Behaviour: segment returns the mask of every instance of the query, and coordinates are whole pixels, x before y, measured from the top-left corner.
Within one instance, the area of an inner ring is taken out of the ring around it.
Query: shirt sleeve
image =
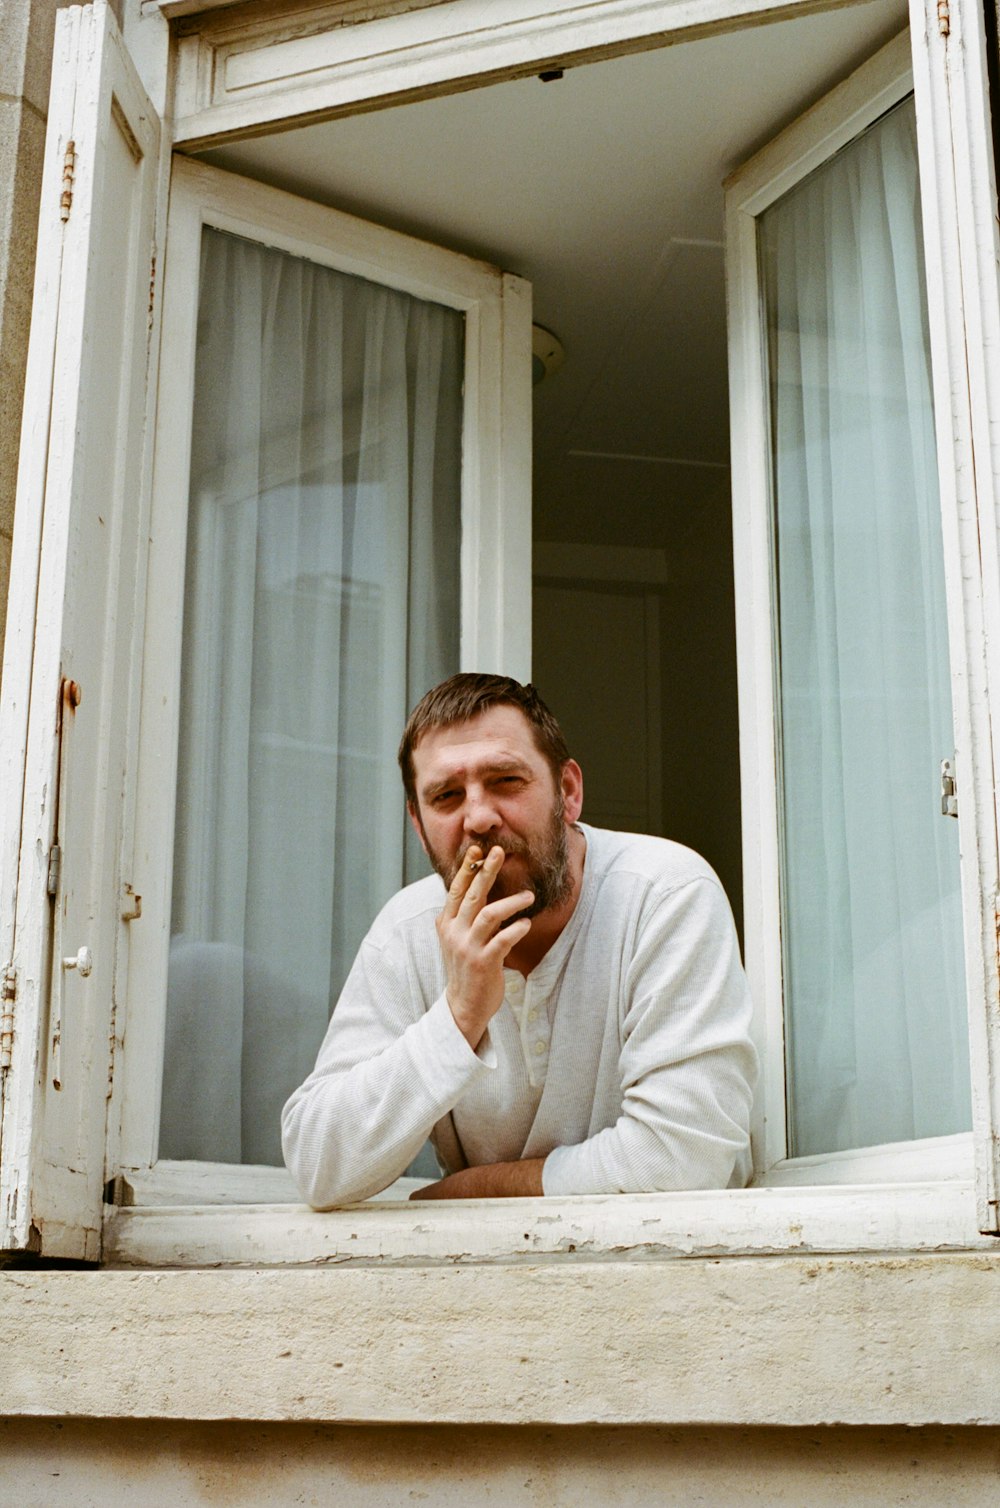
[[[400,962],[395,968],[382,949],[365,940],[335,1010],[313,1072],[287,1102],[282,1113],[282,1141],[285,1160],[305,1200],[318,1210],[365,1199],[385,1188],[400,1175],[419,1150],[435,1123],[448,1113],[473,1081],[497,1065],[488,1033],[474,1052],[457,1026],[443,994],[425,1011]]]
[[[699,877],[664,895],[651,894],[627,976],[620,1070],[623,1109],[615,1123],[579,1144],[554,1148],[542,1168],[545,1195],[706,1189],[745,1184],[749,1175],[749,1119],[758,1061],[750,1038],[751,1004],[731,914],[722,888],[713,877]]]

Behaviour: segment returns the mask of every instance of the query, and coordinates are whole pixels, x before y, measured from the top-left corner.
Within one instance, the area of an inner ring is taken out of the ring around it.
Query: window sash
[[[46,1257],[94,1260],[100,1247],[107,1092],[122,958],[127,952],[130,909],[119,864],[129,827],[121,796],[132,743],[131,638],[148,525],[147,390],[150,335],[159,314],[150,293],[160,192],[161,125],[106,5],[61,10],[53,41],[51,104],[44,150],[31,330],[26,374],[0,722],[0,960],[4,983],[0,1109],[0,1249],[40,1251]]]
[[[154,477],[137,785],[135,890],[143,896],[143,928],[135,930],[129,964],[127,1003],[128,1034],[115,1076],[108,1163],[112,1170],[152,1168],[156,1163],[164,1033],[178,733],[181,616],[176,609],[183,591],[198,281],[202,227],[206,224],[463,312],[465,329],[461,510],[461,666],[488,666],[527,679],[530,627],[522,605],[529,592],[528,555],[521,543],[530,530],[530,289],[523,281],[487,266],[220,170],[177,158],[172,181]]]
[[[735,534],[738,640],[741,652],[740,710],[744,808],[744,873],[748,972],[756,1003],[762,1074],[753,1139],[759,1183],[798,1177],[787,1155],[780,902],[776,667],[774,657],[773,521],[769,482],[770,447],[757,244],[757,216],[916,87],[921,181],[957,762],[963,777],[961,872],[980,1223],[985,1230],[991,1223],[984,1201],[984,1089],[989,1070],[975,1052],[996,988],[995,962],[981,945],[986,918],[992,922],[997,867],[991,791],[972,778],[974,752],[984,750],[983,726],[975,727],[976,694],[985,702],[986,686],[976,683],[976,644],[982,659],[978,582],[969,568],[968,522],[963,523],[956,493],[956,454],[963,443],[961,404],[956,402],[961,357],[955,352],[957,310],[945,307],[943,290],[955,282],[941,273],[942,238],[946,231],[936,194],[942,175],[941,152],[933,162],[921,93],[933,84],[912,69],[909,37],[898,37],[741,170],[727,184],[733,462]],[[801,1161],[809,1177],[838,1178],[849,1174],[855,1153]],[[903,1143],[895,1154],[904,1163],[920,1155]],[[913,52],[920,57],[924,38],[917,32]]]

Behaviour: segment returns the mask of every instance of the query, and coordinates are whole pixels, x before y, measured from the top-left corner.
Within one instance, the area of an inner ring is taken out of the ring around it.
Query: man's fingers
[[[462,865],[462,869],[475,867],[459,905],[459,911],[470,924],[483,906],[504,862],[505,852],[499,845],[495,845],[480,859],[480,850],[475,848],[477,859],[470,865],[468,851]]]
[[[501,959],[505,959],[513,948],[529,933],[532,923],[530,918],[524,917],[512,922],[506,927],[499,931],[488,946],[491,950],[495,950]]]
[[[483,855],[478,845],[472,844],[467,850],[449,888],[442,914],[448,916],[455,916],[475,876],[482,868]]]
[[[534,894],[529,889],[493,902],[483,907],[473,923],[470,930],[475,937],[488,938],[510,918],[527,909],[535,899]]]

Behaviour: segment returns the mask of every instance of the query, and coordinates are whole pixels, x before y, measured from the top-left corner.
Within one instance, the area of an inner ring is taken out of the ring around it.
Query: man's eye
[[[432,804],[436,806],[442,806],[447,804],[456,798],[458,793],[452,789],[448,791],[442,792],[435,795],[432,800]]]

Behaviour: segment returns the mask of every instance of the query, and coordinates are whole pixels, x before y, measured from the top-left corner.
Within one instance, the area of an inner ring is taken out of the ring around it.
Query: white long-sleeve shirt
[[[587,845],[581,894],[570,920],[548,953],[527,977],[505,968],[505,1001],[474,1052],[450,1014],[435,921],[446,895],[436,875],[404,888],[383,908],[359,950],[311,1074],[287,1102],[281,1119],[286,1162],[307,1201],[319,1209],[367,1198],[398,1178],[430,1134],[445,1169],[542,1156],[545,1195],[709,1188],[745,1184],[750,1174],[748,1119],[758,1063],[749,1037],[751,1006],[728,902],[712,869],[692,851],[668,840],[581,826]]]

